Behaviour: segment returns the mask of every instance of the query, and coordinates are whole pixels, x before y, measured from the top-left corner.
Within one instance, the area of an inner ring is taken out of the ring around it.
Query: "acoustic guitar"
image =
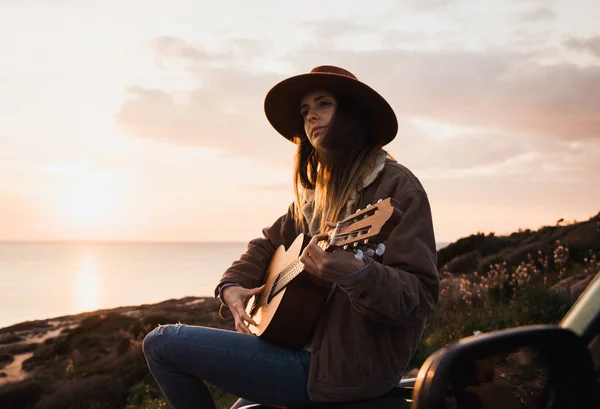
[[[283,244],[276,249],[265,273],[264,290],[259,294],[250,298],[246,307],[246,311],[258,325],[249,324],[250,331],[269,342],[291,349],[298,349],[306,345],[331,289],[331,283],[313,276],[303,270],[304,266],[299,258],[303,249],[311,239],[300,233],[286,251]],[[336,249],[352,251],[358,260],[365,256],[382,255],[385,250],[383,242],[399,222],[403,213],[392,205],[392,198],[387,198],[354,213],[345,219],[337,223],[335,228],[329,233],[328,239],[318,243],[326,252]]]

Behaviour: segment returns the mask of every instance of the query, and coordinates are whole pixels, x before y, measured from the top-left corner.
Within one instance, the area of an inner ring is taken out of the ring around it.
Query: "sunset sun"
[[[72,229],[89,229],[103,227],[113,221],[123,206],[123,176],[103,169],[90,169],[82,166],[70,164],[60,164],[48,169],[48,173],[59,177],[61,182],[60,188],[55,190],[54,199],[57,213],[65,225]]]
[[[111,198],[111,193],[108,187],[101,184],[92,183],[95,181],[79,181],[70,186],[69,193],[64,199],[64,211],[70,222],[78,227],[94,227],[106,222],[114,212],[114,196]]]

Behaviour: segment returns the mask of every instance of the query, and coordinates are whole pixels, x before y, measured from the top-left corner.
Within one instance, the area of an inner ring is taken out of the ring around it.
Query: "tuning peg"
[[[383,255],[385,251],[385,245],[383,243],[379,243],[375,251],[375,255],[376,254],[379,256]]]
[[[355,258],[358,260],[362,260],[364,256],[364,254],[362,250],[358,249],[357,249],[355,253]]]
[[[369,257],[372,257],[375,253],[376,252],[372,249],[370,248],[366,250],[365,250],[364,254]]]

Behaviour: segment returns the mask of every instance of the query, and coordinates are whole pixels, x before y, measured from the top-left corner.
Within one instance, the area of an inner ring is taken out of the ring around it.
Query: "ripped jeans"
[[[305,350],[292,351],[267,343],[256,336],[236,332],[205,327],[177,324],[160,326],[149,333],[143,341],[143,349],[150,371],[170,405],[175,409],[215,409],[215,404],[205,381],[241,398],[235,406],[239,407],[243,404],[258,403],[277,406],[311,406],[312,402],[306,390],[310,357],[310,352]]]

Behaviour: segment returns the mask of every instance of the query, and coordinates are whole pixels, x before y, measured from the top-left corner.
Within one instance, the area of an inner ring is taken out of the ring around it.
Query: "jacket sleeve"
[[[228,283],[240,285],[246,288],[254,288],[260,286],[265,271],[275,250],[281,245],[288,247],[297,236],[295,224],[293,217],[293,204],[289,206],[287,213],[275,221],[272,226],[263,229],[263,237],[257,238],[250,241],[245,252],[225,271],[215,289],[215,297],[219,297],[220,291],[222,286]]]
[[[368,272],[362,280],[350,287],[339,286],[348,296],[351,303],[356,310],[375,321],[390,325],[403,325],[413,319],[423,319],[430,314],[437,304],[439,296],[439,277],[436,260],[436,249],[430,205],[425,192],[421,189],[416,189],[395,197],[399,210],[403,211],[403,217],[385,242],[386,249],[380,262],[369,257],[368,262]]]

